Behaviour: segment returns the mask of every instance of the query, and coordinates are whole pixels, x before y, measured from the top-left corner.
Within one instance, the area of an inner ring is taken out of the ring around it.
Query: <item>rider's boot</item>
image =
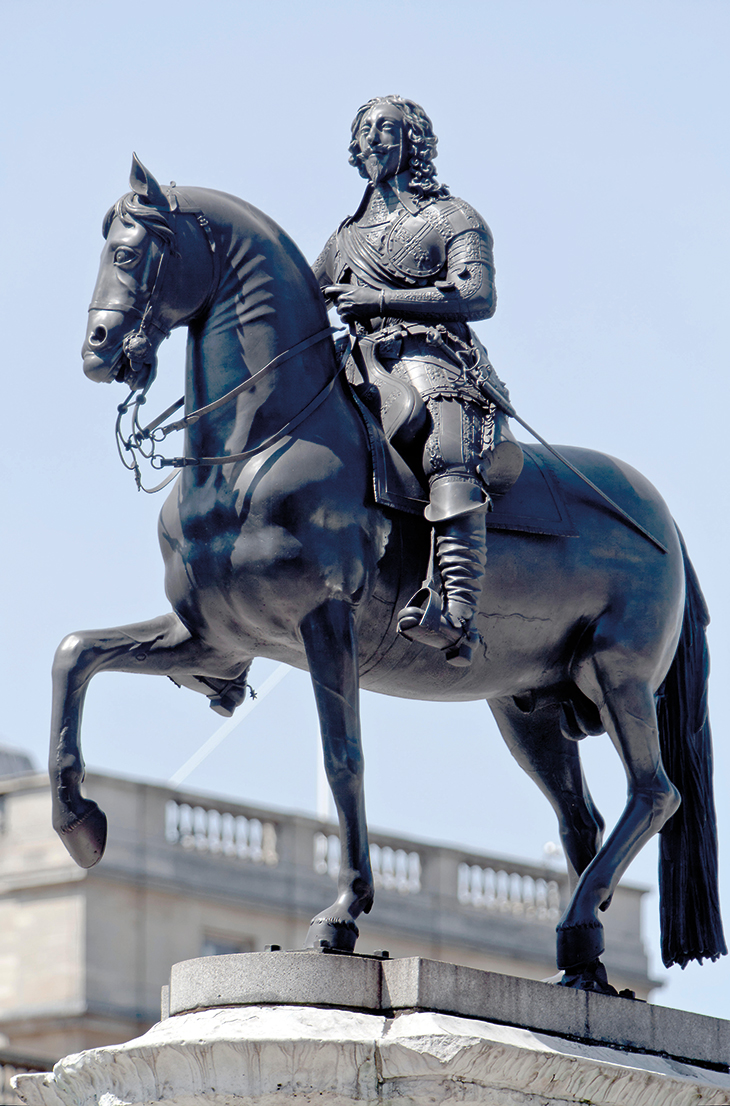
[[[490,501],[482,489],[470,481],[445,478],[434,483],[426,516],[435,526],[436,560],[441,580],[443,598],[430,587],[421,588],[400,613],[398,619],[398,632],[408,639],[445,651],[447,661],[455,666],[466,667],[471,663],[473,649],[479,637],[472,627],[481,592],[486,560],[486,532],[485,515]]]

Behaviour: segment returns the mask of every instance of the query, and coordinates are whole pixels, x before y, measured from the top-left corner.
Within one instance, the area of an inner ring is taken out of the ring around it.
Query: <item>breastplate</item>
[[[383,218],[379,211],[372,221],[361,219],[356,223],[350,223],[344,237],[351,236],[349,250],[353,250],[363,260],[369,256],[371,267],[379,268],[396,280],[411,284],[431,278],[445,267],[447,255],[447,241],[437,225],[420,212],[413,214],[404,209]],[[338,269],[346,267],[348,250],[346,245],[338,257]]]
[[[421,214],[412,214],[402,211],[391,223],[384,245],[387,260],[391,267],[407,278],[421,279],[433,276],[444,267],[446,260],[446,242],[436,226]]]

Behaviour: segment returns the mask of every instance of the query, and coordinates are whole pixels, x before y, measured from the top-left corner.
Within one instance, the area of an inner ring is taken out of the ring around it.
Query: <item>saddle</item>
[[[429,426],[429,414],[423,398],[410,382],[384,369],[378,355],[380,345],[387,347],[390,340],[361,335],[351,345],[347,339],[338,347],[338,356],[346,359],[345,374],[353,392],[375,418],[382,429],[386,439],[403,458],[421,486],[425,486],[421,460]],[[485,417],[491,420],[491,447],[483,454],[477,470],[491,496],[506,491],[519,477],[523,463],[522,450],[511,432],[506,413],[485,394]],[[493,392],[498,395],[506,392],[489,361],[486,351],[475,335],[471,339],[479,354],[479,363],[489,376]],[[408,332],[428,334],[430,343],[439,339],[431,327],[409,325]]]
[[[428,412],[423,399],[414,387],[384,370],[377,356],[377,341],[367,336],[361,336],[350,345],[348,361],[345,372],[352,391],[376,419],[389,443],[405,458],[415,450],[416,443],[424,438],[428,423]]]
[[[487,530],[502,530],[558,537],[575,537],[579,536],[570,514],[566,497],[557,470],[557,464],[544,447],[519,443],[524,459],[524,464],[519,478],[504,492],[489,491],[493,506],[487,516]],[[351,386],[352,401],[363,422],[369,447],[374,501],[380,506],[423,518],[429,498],[425,480],[417,475],[401,454],[388,439],[378,419],[360,397],[359,388]]]
[[[377,340],[361,335],[355,343],[338,342],[338,356],[347,358],[345,372],[354,405],[363,420],[369,445],[375,502],[382,506],[422,517],[430,499],[420,460],[428,426],[428,412],[423,399],[413,386],[383,369],[377,355]],[[489,491],[492,507],[488,519],[488,528],[557,536],[577,536],[560,483],[546,450],[517,442],[509,427],[507,416],[497,407],[495,411],[494,445],[479,465],[480,475]]]

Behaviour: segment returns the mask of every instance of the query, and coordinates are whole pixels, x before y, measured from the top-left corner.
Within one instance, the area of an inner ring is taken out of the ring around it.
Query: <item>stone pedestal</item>
[[[730,1023],[625,999],[571,991],[549,985],[416,958],[393,960],[310,951],[256,953],[188,961],[174,966],[161,1022],[136,1040],[67,1057],[49,1074],[18,1076],[17,1091],[29,1106],[191,1106],[203,1103],[213,1106],[280,1106],[296,1098],[325,1106],[353,1103],[479,1103],[488,1106],[573,1106],[690,1106],[730,1104]]]

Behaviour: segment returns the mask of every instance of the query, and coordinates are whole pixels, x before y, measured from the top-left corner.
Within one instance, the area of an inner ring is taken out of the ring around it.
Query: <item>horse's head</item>
[[[102,228],[105,240],[82,353],[85,375],[97,382],[121,381],[134,388],[144,387],[155,375],[158,347],[173,328],[191,320],[207,299],[213,273],[212,253],[200,220],[178,212],[177,196],[173,189],[164,191],[134,155],[130,180],[132,192],[121,198],[107,214]]]

